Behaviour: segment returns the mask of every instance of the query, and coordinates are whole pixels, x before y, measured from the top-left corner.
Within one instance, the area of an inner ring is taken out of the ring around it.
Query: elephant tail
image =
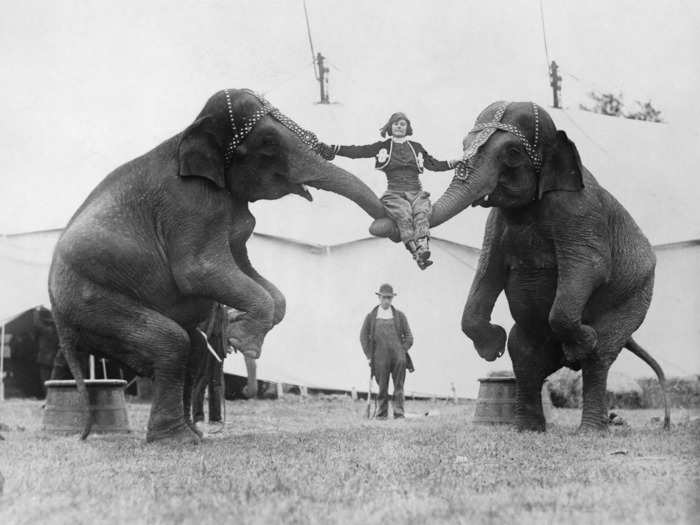
[[[661,367],[653,357],[630,337],[624,346],[626,348],[649,365],[653,369],[657,376],[661,388],[664,405],[664,424],[663,428],[666,430],[670,430],[670,411],[667,397],[665,376]]]
[[[71,328],[61,330],[63,337],[61,339],[61,349],[71,373],[75,380],[78,393],[83,402],[85,410],[85,425],[80,437],[81,440],[85,440],[90,433],[93,423],[93,414],[90,405],[89,393],[85,384],[80,362],[76,354],[77,336]]]

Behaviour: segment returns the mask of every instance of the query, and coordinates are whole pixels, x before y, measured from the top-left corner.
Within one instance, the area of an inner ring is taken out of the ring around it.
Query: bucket
[[[45,382],[47,394],[42,427],[47,432],[59,434],[70,434],[82,432],[84,427],[85,409],[82,399],[77,390],[75,380],[50,380]],[[98,380],[84,380],[89,395],[90,403],[90,409],[93,415],[92,433],[130,433],[125,402],[124,389],[128,382],[114,379]]]
[[[516,381],[515,377],[489,377],[479,379],[480,385],[473,422],[480,424],[511,424],[515,423],[516,386]]]

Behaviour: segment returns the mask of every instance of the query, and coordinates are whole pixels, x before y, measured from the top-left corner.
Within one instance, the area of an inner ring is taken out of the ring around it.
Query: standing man
[[[379,406],[376,418],[386,420],[388,412],[388,388],[390,375],[394,386],[393,413],[395,419],[404,417],[404,397],[403,390],[407,365],[410,360],[407,354],[413,343],[413,337],[406,316],[392,305],[392,300],[396,296],[391,285],[383,283],[376,294],[381,302],[366,317],[361,330],[360,339],[363,350],[379,386]]]
[[[223,397],[223,363],[215,359],[206,348],[201,348],[199,354],[199,361],[192,388],[192,417],[194,424],[201,428],[204,421],[204,404],[205,390],[208,394],[208,409],[209,423],[208,434],[217,433],[223,431],[223,424],[221,416],[221,408]],[[216,303],[208,319],[200,325],[207,337],[208,342],[223,362],[227,353],[228,343],[226,336],[229,318],[226,306]]]

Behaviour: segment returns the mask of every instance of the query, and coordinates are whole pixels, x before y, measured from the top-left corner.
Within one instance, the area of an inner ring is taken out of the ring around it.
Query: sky
[[[46,1],[27,0],[4,5],[0,26],[0,145],[2,149],[0,234],[62,227],[94,186],[113,169],[187,127],[213,92],[225,87],[249,87],[263,93],[285,112],[301,121],[318,97],[301,0],[207,1],[146,0],[138,2],[64,0]],[[452,106],[468,126],[480,108],[497,99],[534,100],[543,105],[551,103],[546,68],[547,56],[561,65],[564,106],[576,109],[590,90],[622,92],[627,102],[652,99],[670,125],[697,135],[700,119],[697,95],[700,90],[700,5],[689,0],[634,0],[607,1],[541,0],[548,46],[545,52],[539,0],[484,1],[368,1],[307,0],[314,47],[329,58],[331,99],[338,104],[377,106],[376,120],[365,124],[373,132],[393,110]],[[455,145],[438,145],[441,151],[457,150],[461,137],[455,137]],[[357,137],[357,141],[374,141],[373,137]]]

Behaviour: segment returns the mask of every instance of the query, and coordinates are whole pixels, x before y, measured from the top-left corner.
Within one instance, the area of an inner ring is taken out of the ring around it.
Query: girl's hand
[[[335,148],[322,142],[319,142],[314,149],[321,157],[328,161],[335,159]]]

